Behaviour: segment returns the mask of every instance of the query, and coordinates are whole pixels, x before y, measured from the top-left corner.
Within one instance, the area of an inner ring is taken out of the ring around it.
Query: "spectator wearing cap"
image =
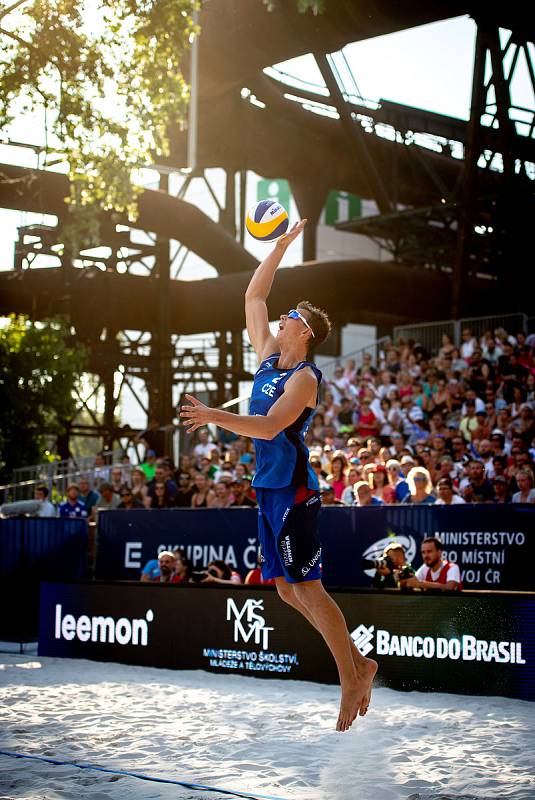
[[[232,500],[230,507],[236,508],[243,507],[255,507],[258,505],[246,495],[247,484],[242,480],[234,479],[232,482],[230,487],[232,495]]]
[[[453,483],[449,477],[441,477],[437,483],[437,496],[436,505],[450,505],[465,504],[465,500],[453,491]]]
[[[394,487],[390,486],[388,472],[385,465],[379,464],[380,465],[375,465],[369,476],[369,484],[372,491],[372,495],[384,503],[392,503],[395,499],[395,491]]]
[[[512,501],[514,503],[535,503],[535,491],[532,471],[525,469],[527,470],[520,470],[516,476],[516,481],[519,491],[513,494]]]
[[[404,498],[403,503],[407,504],[430,505],[435,503],[436,499],[432,493],[433,488],[430,476],[428,470],[421,466],[415,466],[409,472],[407,476],[407,481],[409,488],[409,494]]]
[[[120,501],[116,508],[123,510],[130,510],[138,508],[145,508],[144,503],[132,494],[132,490],[126,485],[121,491],[120,496]]]
[[[159,573],[158,577],[151,580],[162,583],[171,583],[173,584],[182,582],[181,577],[176,572],[176,555],[171,551],[161,551],[158,556]]]
[[[382,499],[373,496],[371,486],[365,481],[357,481],[353,487],[354,495],[354,505],[359,507],[368,506],[379,506],[383,505]]]
[[[511,499],[509,491],[509,485],[506,476],[495,476],[492,482],[494,492],[493,503],[510,503]]]
[[[66,494],[66,501],[60,504],[58,514],[60,518],[87,518],[88,514],[85,506],[79,500],[79,485],[72,483],[67,487]]]
[[[102,483],[100,487],[100,497],[94,507],[96,517],[101,510],[107,510],[116,509],[120,503],[120,499],[118,495],[114,493],[110,483]]]
[[[321,489],[321,502],[322,506],[342,506],[344,505],[342,501],[337,499],[335,496],[334,488],[328,484]]]

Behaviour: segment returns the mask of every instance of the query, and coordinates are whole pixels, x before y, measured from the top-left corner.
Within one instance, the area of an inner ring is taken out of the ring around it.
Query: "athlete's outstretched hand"
[[[286,249],[302,232],[307,222],[307,219],[303,219],[302,221],[296,222],[288,232],[277,240],[276,245],[277,248],[282,248]]]
[[[211,421],[210,415],[211,409],[196,398],[188,394],[184,395],[191,404],[181,406],[180,417],[185,417],[184,425],[190,434],[200,427],[202,427]]]

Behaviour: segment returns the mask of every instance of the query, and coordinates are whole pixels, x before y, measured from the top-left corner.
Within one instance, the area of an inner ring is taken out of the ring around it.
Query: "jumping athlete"
[[[259,359],[259,368],[255,374],[249,415],[243,416],[207,407],[194,397],[185,395],[191,404],[182,406],[181,415],[189,433],[210,422],[237,434],[254,438],[257,465],[254,484],[259,507],[259,537],[263,559],[262,574],[265,579],[274,578],[280,597],[300,612],[322,635],[336,662],[341,686],[341,701],[336,731],[348,731],[357,715],[366,715],[370,701],[372,683],[378,663],[361,655],[350,637],[342,612],[325,590],[320,579],[321,549],[317,534],[317,516],[321,506],[317,478],[310,465],[304,438],[317,403],[321,372],[307,357],[329,335],[330,323],[325,312],[302,300],[286,314],[281,315],[277,335],[270,334],[266,303],[276,271],[288,246],[303,230],[306,219],[294,225],[288,234],[278,240],[273,250],[255,271],[245,295],[246,324],[250,339]]]

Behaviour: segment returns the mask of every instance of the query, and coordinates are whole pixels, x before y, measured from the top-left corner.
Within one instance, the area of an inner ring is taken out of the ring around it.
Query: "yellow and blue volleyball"
[[[281,204],[273,200],[262,200],[250,209],[246,218],[246,226],[250,235],[258,241],[271,242],[277,239],[286,233],[289,225],[288,213]]]

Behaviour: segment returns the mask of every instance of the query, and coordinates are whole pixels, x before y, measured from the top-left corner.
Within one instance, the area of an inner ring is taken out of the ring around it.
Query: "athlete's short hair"
[[[298,302],[297,307],[298,310],[303,309],[307,311],[308,315],[307,319],[315,337],[311,336],[308,343],[311,351],[315,349],[325,341],[329,335],[332,326],[327,314],[324,310],[314,306],[313,304],[306,300]]]

